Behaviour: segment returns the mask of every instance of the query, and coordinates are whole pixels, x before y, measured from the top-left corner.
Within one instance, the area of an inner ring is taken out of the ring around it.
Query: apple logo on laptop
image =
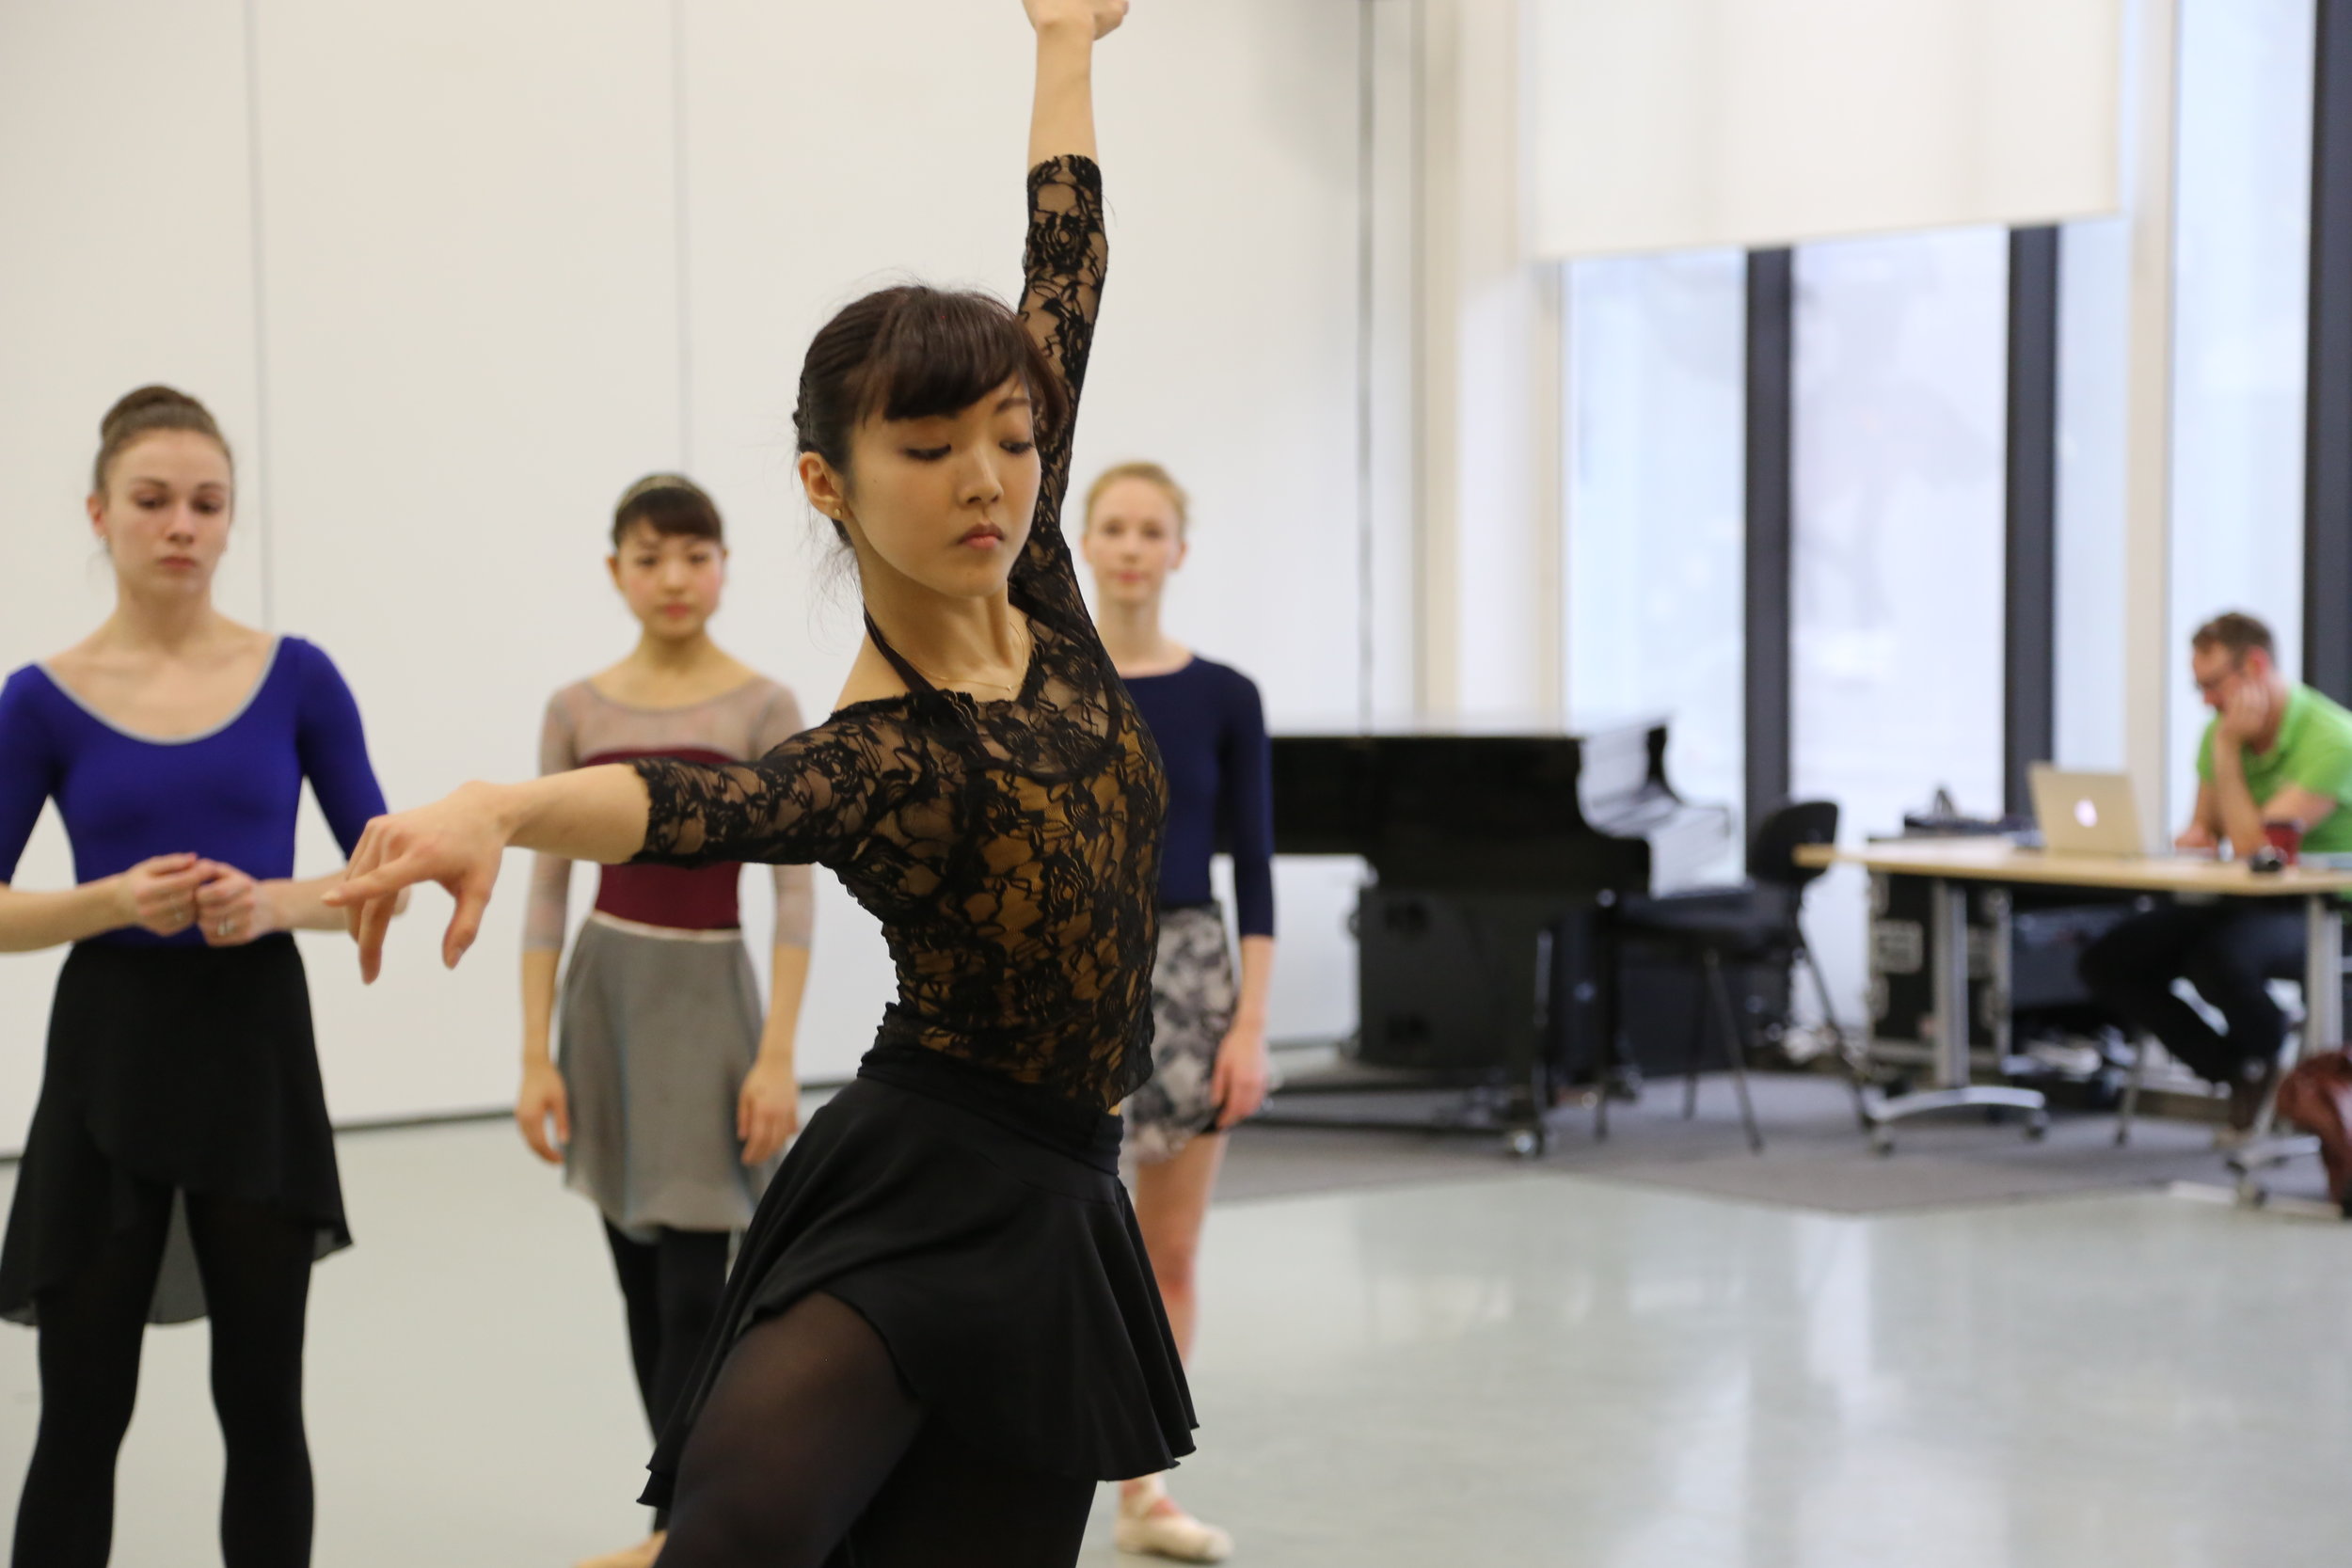
[[[2099,819],[2097,809],[2093,801],[2086,799],[2078,801],[2075,805],[2074,815],[2079,826],[2087,830],[2096,828]]]

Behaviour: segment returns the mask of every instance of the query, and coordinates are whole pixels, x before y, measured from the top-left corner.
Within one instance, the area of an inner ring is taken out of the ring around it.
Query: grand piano
[[[1685,888],[1723,864],[1732,837],[1729,809],[1682,800],[1665,777],[1666,722],[1647,720],[1571,729],[1473,721],[1279,734],[1272,738],[1274,840],[1278,855],[1360,855],[1376,878],[1362,893],[1355,923],[1359,948],[1358,1068],[1388,1072],[1391,1081],[1502,1093],[1499,1113],[1468,1123],[1494,1126],[1520,1154],[1539,1152],[1572,1059],[1606,1070],[1616,1028],[1608,911],[1620,897]],[[1296,1119],[1325,1119],[1300,1108],[1301,1082],[1282,1095]]]

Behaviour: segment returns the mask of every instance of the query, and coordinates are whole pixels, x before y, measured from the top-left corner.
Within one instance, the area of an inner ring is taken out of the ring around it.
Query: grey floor
[[[1240,1538],[1236,1562],[1318,1568],[1503,1563],[1656,1568],[2294,1567],[2342,1562],[2352,1433],[2352,1227],[2176,1199],[2153,1187],[1851,1214],[1686,1191],[1560,1160],[1516,1167],[1474,1146],[1354,1134],[1311,1180],[1313,1134],[1251,1130],[1236,1140],[1234,1196],[1211,1220],[1196,1390],[1205,1424],[1178,1495]],[[552,1568],[630,1537],[643,1517],[627,1503],[644,1449],[595,1218],[523,1155],[502,1125],[353,1135],[342,1150],[358,1247],[318,1273],[310,1380],[323,1568]],[[119,1565],[206,1563],[220,1462],[204,1396],[202,1328],[151,1332],[139,1414],[123,1460]],[[21,1473],[36,1414],[32,1335],[0,1329],[0,1475]],[[2009,1134],[1972,1127],[1946,1135],[1934,1159],[2000,1158]],[[1636,1116],[1619,1136],[1675,1136]]]

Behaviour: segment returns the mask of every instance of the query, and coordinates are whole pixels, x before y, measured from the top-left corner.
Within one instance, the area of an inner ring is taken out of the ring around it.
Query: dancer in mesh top
[[[1030,1568],[1074,1560],[1094,1481],[1156,1472],[1190,1449],[1190,1399],[1117,1164],[1117,1103],[1150,1073],[1149,1008],[1164,781],[1156,754],[1088,618],[1059,525],[1073,429],[1107,255],[1089,102],[1092,45],[1124,17],[1125,0],[1025,0],[1039,49],[1025,289],[1017,314],[981,296],[900,287],[855,302],[819,332],[804,362],[796,420],[804,486],[855,551],[870,633],[833,717],[747,767],[643,760],[506,785],[470,784],[438,804],[372,824],[341,892],[373,976],[392,895],[435,880],[458,899],[443,954],[453,963],[473,939],[506,845],[594,860],[818,862],[831,867],[884,926],[900,989],[855,1082],[812,1118],[763,1198],[730,1280],[718,1335],[655,1459],[648,1500],[674,1505],[663,1566],[950,1563]]]
[[[563,975],[560,1030],[553,1025],[573,862],[542,854],[534,866],[523,953],[524,1064],[516,1114],[526,1142],[599,1208],[626,1307],[630,1351],[642,1399],[657,1436],[666,1425],[719,1311],[733,1237],[745,1228],[779,1151],[797,1125],[795,1029],[808,969],[813,896],[808,866],[773,867],[772,1004],[763,1016],[739,923],[739,865],[606,867]],[[740,763],[763,754],[804,727],[793,693],[720,649],[707,629],[723,591],[727,558],[723,519],[708,495],[683,476],[657,473],[631,485],[614,511],[610,575],[643,628],[636,649],[618,664],[562,689],[549,701],[540,746],[543,773],[654,755]],[[652,1535],[635,1546],[590,1560],[582,1568],[647,1568],[660,1554],[667,1519],[657,1512]]]

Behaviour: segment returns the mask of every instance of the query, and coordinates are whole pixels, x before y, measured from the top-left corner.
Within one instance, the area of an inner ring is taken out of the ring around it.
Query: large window
[[[1670,722],[1669,776],[1685,799],[1739,806],[1743,782],[1743,559],[1742,394],[1744,342],[1744,259],[1729,251],[1577,261],[1566,268],[1567,485],[1566,691],[1579,722],[1652,713]],[[1736,851],[1717,871],[1738,875]]]
[[[2290,672],[2299,668],[2303,537],[2303,453],[2314,15],[2312,0],[2185,0],[2181,12],[2172,461],[2171,625],[2168,824],[2185,820],[2195,791],[2194,754],[2206,714],[2188,679],[2186,639],[2194,626],[2222,610],[2246,610],[2270,624]]]
[[[2127,221],[2120,217],[2065,225],[2060,245],[2053,761],[2074,769],[2121,770],[2125,765],[2123,724],[2124,570],[2129,354],[2130,237]]]
[[[1941,785],[1963,811],[1987,815],[2001,810],[2007,230],[1974,229],[1808,245],[1797,253],[1795,343],[1792,776],[1795,795],[1837,800],[1846,839],[1892,831]],[[1809,907],[1818,948],[1844,1002],[1857,1006],[1864,985],[1866,905],[1858,877],[1849,871]]]

